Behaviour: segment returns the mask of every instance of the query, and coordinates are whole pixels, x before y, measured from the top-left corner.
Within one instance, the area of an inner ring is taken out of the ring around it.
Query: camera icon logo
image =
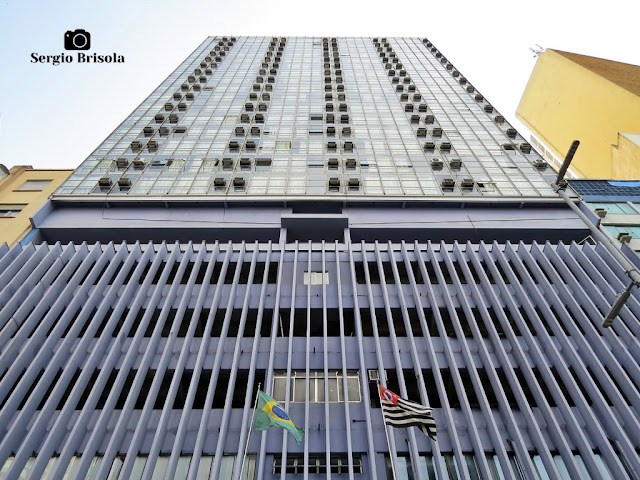
[[[91,41],[91,37],[90,33],[82,29],[77,29],[74,31],[66,31],[64,38],[64,48],[67,50],[86,50],[90,49]]]

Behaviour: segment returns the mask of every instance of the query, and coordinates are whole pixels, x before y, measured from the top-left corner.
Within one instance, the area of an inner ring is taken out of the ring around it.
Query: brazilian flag
[[[304,435],[304,430],[297,428],[288,415],[276,400],[261,391],[258,391],[258,402],[256,410],[254,425],[254,430],[265,430],[273,426],[279,426],[289,431],[294,436],[297,443],[300,444]]]

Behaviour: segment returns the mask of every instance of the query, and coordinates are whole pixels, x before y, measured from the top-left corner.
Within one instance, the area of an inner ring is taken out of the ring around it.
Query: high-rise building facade
[[[89,156],[33,218],[32,244],[0,249],[0,454],[1,478],[239,479],[312,478],[386,479],[391,477],[425,479],[633,479],[640,471],[640,390],[639,297],[635,288],[612,328],[602,328],[602,319],[627,280],[625,269],[600,245],[589,242],[589,229],[555,192],[549,166],[429,40],[414,38],[354,38],[209,37]],[[415,428],[389,430],[387,443],[376,386],[378,381],[403,397],[433,408],[438,440],[434,441]],[[250,431],[257,387],[278,400],[305,435],[299,446],[285,430]]]

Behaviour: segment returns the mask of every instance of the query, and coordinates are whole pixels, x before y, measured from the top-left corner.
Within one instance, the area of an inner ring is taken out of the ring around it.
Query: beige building
[[[46,170],[34,169],[30,166],[17,166],[7,169],[4,165],[0,165],[0,245],[6,242],[10,246],[21,240],[31,229],[30,217],[41,207],[48,198],[74,170]]]
[[[517,116],[533,133],[532,144],[558,169],[573,140],[580,140],[581,144],[571,165],[570,175],[577,178],[635,180],[640,178],[640,66],[633,65],[556,50],[548,49],[539,56],[517,110]]]

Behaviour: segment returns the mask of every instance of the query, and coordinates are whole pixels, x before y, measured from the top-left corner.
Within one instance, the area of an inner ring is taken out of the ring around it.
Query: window
[[[52,180],[28,180],[18,188],[14,191],[42,191],[50,184]]]
[[[470,479],[477,479],[481,478],[475,455],[467,453],[463,454],[464,460],[464,466],[459,466],[456,459],[452,453],[443,453],[439,459],[435,459],[430,455],[420,455],[419,460],[419,467],[423,474],[424,478],[431,480],[436,480],[437,478],[435,462],[439,461],[441,469],[445,472],[446,478],[453,480],[464,478],[462,469],[467,470]],[[504,479],[509,472],[508,468],[501,465],[496,455],[488,452],[486,458],[492,473],[491,479]],[[398,456],[396,460],[396,465],[399,478],[417,478],[414,474],[409,456]],[[511,454],[509,454],[509,460],[515,474],[514,480],[522,480],[525,478],[523,474],[516,458]],[[390,459],[386,456],[385,461],[387,473],[387,478],[393,479]]]
[[[23,210],[26,205],[8,204],[0,204],[0,218],[11,218],[15,217]]]
[[[304,272],[304,285],[329,285],[329,272],[311,271],[313,272]]]
[[[325,401],[325,384],[324,371],[311,371],[309,381],[309,402],[314,403],[320,403]],[[305,402],[306,375],[305,371],[294,371],[291,373],[290,386],[290,400],[293,402]],[[341,371],[330,371],[328,378],[329,402],[344,402],[345,398],[343,386],[343,376]],[[348,371],[347,378],[348,397],[350,402],[361,402],[361,396],[359,379],[357,371]],[[273,395],[276,400],[281,402],[285,402],[286,384],[287,376],[286,371],[275,372],[273,384]]]
[[[310,454],[307,472],[311,474],[327,474],[326,455]],[[285,472],[291,474],[301,474],[305,473],[304,457],[299,455],[288,455],[286,461]],[[329,468],[331,473],[340,474],[345,474],[349,473],[349,458],[345,455],[339,455],[337,456],[331,456]],[[362,460],[360,455],[354,455],[352,459],[353,467],[353,473],[362,473]],[[282,471],[282,457],[278,455],[274,458],[273,469],[273,474],[280,474]]]
[[[229,480],[233,479],[236,455],[223,455],[217,477],[221,480]],[[214,457],[210,455],[202,455],[197,466],[197,478],[209,478],[214,461]],[[246,456],[242,470],[241,480],[247,480],[255,478],[256,462],[256,456],[251,454]],[[188,470],[193,467],[191,455],[181,455],[178,460],[177,469],[174,478],[187,478]],[[153,478],[163,478],[167,469],[169,460],[169,456],[159,456],[151,469],[153,473]],[[134,461],[132,478],[140,478],[148,460],[148,456],[137,456]],[[123,465],[123,459],[116,456],[113,460],[109,460],[111,478],[118,478]],[[80,456],[73,456],[69,463],[64,478],[75,478],[79,466]],[[103,456],[94,456],[91,462],[87,478],[93,478],[92,472],[96,471],[104,460]],[[15,458],[10,455],[4,465],[0,463],[2,479]],[[27,461],[20,477],[26,477],[36,457],[30,457]],[[57,461],[57,457],[52,457],[47,467],[47,471],[51,469],[52,462]]]

